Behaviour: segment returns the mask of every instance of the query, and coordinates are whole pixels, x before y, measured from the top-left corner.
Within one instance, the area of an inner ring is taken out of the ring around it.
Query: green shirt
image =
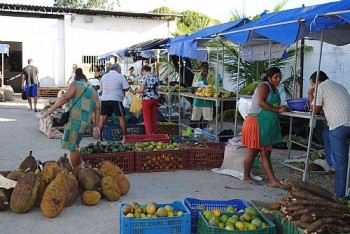
[[[199,72],[200,73],[196,73],[194,79],[193,78],[193,82],[192,86],[195,82],[202,81],[203,81],[203,84],[206,85],[214,85],[215,79],[215,78],[214,74],[209,72],[207,75],[207,79],[203,80],[202,77],[201,73]],[[214,102],[213,101],[205,100],[197,98],[194,98],[193,105],[193,106],[200,107],[213,107]]]

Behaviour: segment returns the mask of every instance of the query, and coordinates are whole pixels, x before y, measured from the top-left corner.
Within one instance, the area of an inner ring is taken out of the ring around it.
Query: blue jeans
[[[328,128],[325,128],[322,134],[324,139],[324,145],[326,156],[327,162],[330,166],[334,166],[335,170],[335,193],[337,197],[345,197],[347,175],[348,161],[349,160],[348,155],[349,146],[346,140],[350,139],[350,127],[341,126],[333,130],[329,130]]]

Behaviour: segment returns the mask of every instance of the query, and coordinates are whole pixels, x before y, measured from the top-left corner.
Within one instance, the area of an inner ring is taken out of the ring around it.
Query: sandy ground
[[[131,188],[128,194],[121,197],[119,202],[110,202],[102,199],[98,205],[91,207],[82,205],[79,198],[71,207],[65,208],[58,217],[51,219],[44,217],[38,208],[34,208],[28,213],[19,215],[8,209],[0,211],[0,221],[1,233],[12,233],[21,234],[34,233],[38,234],[55,233],[62,233],[89,234],[102,233],[106,234],[119,233],[119,208],[120,202],[136,202],[143,204],[151,202],[164,203],[169,203],[175,200],[182,200],[188,196],[204,199],[225,200],[236,198],[241,198],[245,200],[255,200],[265,202],[271,202],[286,195],[286,191],[268,187],[266,179],[261,170],[255,170],[255,174],[264,177],[262,185],[249,185],[233,177],[214,173],[210,171],[181,170],[172,172],[144,173],[135,173],[126,175],[131,183]],[[1,146],[0,157],[0,170],[12,170],[17,168],[22,160],[28,155],[29,150],[33,151],[34,156],[42,161],[58,159],[57,158],[67,151],[60,149],[60,139],[48,139],[45,135],[38,131],[38,122],[34,112],[28,111],[26,102],[16,98],[15,101],[0,102],[0,142]],[[278,178],[289,178],[300,179],[302,174],[280,164],[286,157],[286,150],[273,150],[273,165]],[[333,180],[331,176],[311,176],[310,181],[324,186],[332,191],[333,185]],[[96,140],[90,137],[85,137],[81,143],[81,147]],[[38,108],[42,108],[48,103],[48,99],[40,99]],[[303,155],[304,151],[292,151],[292,156]]]

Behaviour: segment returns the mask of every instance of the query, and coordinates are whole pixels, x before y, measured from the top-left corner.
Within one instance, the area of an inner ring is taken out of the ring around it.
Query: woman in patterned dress
[[[93,132],[94,138],[98,139],[101,130],[98,128],[100,115],[100,102],[96,90],[90,86],[85,75],[83,73],[81,68],[77,68],[76,71],[75,81],[71,83],[66,93],[45,113],[45,117],[48,117],[57,108],[67,103],[66,107],[66,111],[70,110],[70,115],[69,122],[64,127],[64,133],[61,142],[61,148],[70,150],[70,158],[72,166],[75,167],[81,164],[81,160],[79,150],[79,144],[88,125],[92,119],[94,123]]]
[[[140,81],[140,88],[133,92],[133,94],[142,93],[142,112],[145,126],[146,134],[157,134],[157,122],[158,100],[159,96],[158,94],[159,78],[155,74],[151,73],[151,67],[148,65],[144,65],[141,71],[142,77]]]

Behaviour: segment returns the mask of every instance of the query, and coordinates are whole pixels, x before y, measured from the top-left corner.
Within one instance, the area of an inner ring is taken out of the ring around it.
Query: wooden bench
[[[67,90],[67,87],[39,87],[38,92],[38,96],[41,97],[57,97],[58,92],[61,90]]]

